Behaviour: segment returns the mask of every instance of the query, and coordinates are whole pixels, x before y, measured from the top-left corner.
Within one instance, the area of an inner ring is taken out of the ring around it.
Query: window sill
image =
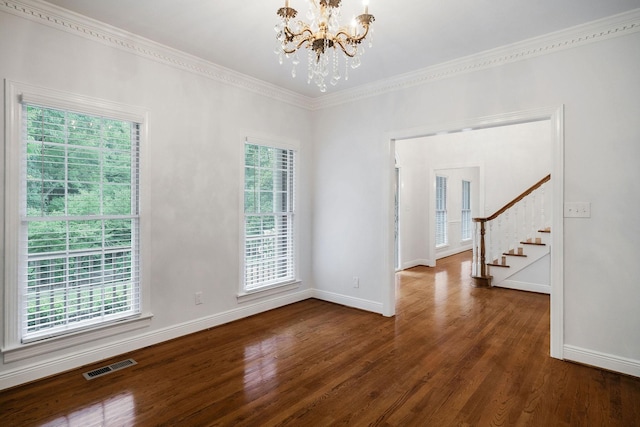
[[[248,302],[268,296],[285,292],[299,288],[301,281],[297,280],[298,281],[289,282],[268,286],[245,292],[237,294],[237,299],[238,303]]]
[[[25,344],[20,344],[3,348],[2,351],[5,363],[21,360],[40,355],[49,353],[77,345],[85,344],[91,341],[112,336],[147,327],[150,325],[153,315],[149,313],[132,319],[124,320],[114,323],[90,329],[91,330],[84,330]]]

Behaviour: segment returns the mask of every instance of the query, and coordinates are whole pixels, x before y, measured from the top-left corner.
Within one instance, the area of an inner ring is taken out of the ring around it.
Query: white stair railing
[[[552,177],[548,175],[526,190],[491,216],[484,218],[473,218],[474,229],[473,236],[472,275],[477,286],[490,286],[491,277],[487,266],[493,264],[504,264],[504,253],[521,254],[520,242],[529,239],[534,242],[538,231],[548,227],[544,213],[548,194],[544,189]]]

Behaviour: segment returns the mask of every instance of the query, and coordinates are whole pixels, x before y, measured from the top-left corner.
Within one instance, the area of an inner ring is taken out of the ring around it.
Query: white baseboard
[[[467,245],[469,246],[462,246],[436,252],[436,259],[439,259],[454,255],[471,250],[473,249],[472,245]]]
[[[406,262],[403,262],[401,268],[403,270],[411,268],[418,266],[432,266],[435,264],[433,260],[427,259],[417,259]]]
[[[383,306],[381,302],[379,302],[358,298],[321,290],[313,289],[313,297],[317,299],[342,305],[363,310],[381,314],[383,313]]]
[[[519,290],[547,294],[551,295],[551,286],[547,285],[510,280],[507,279],[494,286],[500,287]]]
[[[0,373],[0,390],[16,386],[80,367],[166,341],[237,320],[314,297],[311,288],[302,291],[272,298],[268,300],[245,304],[236,308],[223,312],[142,334],[133,337],[104,345],[100,345],[75,352],[71,355],[50,359]]]
[[[636,360],[608,354],[569,345],[563,345],[563,358],[569,360],[596,367],[637,377],[640,377],[640,360]]]

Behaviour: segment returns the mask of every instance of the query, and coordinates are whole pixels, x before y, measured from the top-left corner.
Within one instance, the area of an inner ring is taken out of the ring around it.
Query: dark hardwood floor
[[[549,296],[503,289],[477,289],[470,286],[468,253],[439,260],[437,268],[419,267],[397,274],[398,299],[396,317],[390,318],[316,300],[309,300],[138,351],[31,384],[0,392],[0,424],[4,426],[158,426],[270,426],[279,425],[314,426],[336,425],[431,426],[640,426],[640,379],[549,358]],[[139,364],[87,382],[82,372],[131,357]]]

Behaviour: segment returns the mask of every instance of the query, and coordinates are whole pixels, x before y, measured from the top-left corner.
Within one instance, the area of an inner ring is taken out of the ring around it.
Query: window
[[[293,149],[257,144],[247,141],[245,145],[244,194],[244,270],[243,291],[248,292],[291,283],[296,280],[295,258],[295,202],[294,191],[295,161],[296,153]]]
[[[448,244],[447,217],[447,178],[442,176],[436,176],[436,246],[443,246]]]
[[[472,228],[471,205],[471,190],[470,192],[471,182],[464,180],[462,182],[461,225],[461,240],[469,240],[473,237],[471,233]]]
[[[53,337],[63,337],[118,323],[117,330],[126,330],[121,321],[142,318],[142,297],[140,263],[141,232],[140,225],[140,157],[141,131],[145,114],[120,111],[121,106],[28,86],[10,83],[8,93],[13,118],[7,146],[7,223],[15,226],[6,236],[8,276],[5,320],[9,326],[3,349],[10,352],[27,343],[44,342]],[[24,88],[31,89],[34,93],[17,93]]]
[[[21,228],[26,237],[19,250],[21,262],[27,269],[21,272],[23,297],[22,328],[23,342],[139,313],[138,278],[138,159],[138,144],[139,124],[23,103],[23,161],[24,180],[21,197],[25,207]]]

